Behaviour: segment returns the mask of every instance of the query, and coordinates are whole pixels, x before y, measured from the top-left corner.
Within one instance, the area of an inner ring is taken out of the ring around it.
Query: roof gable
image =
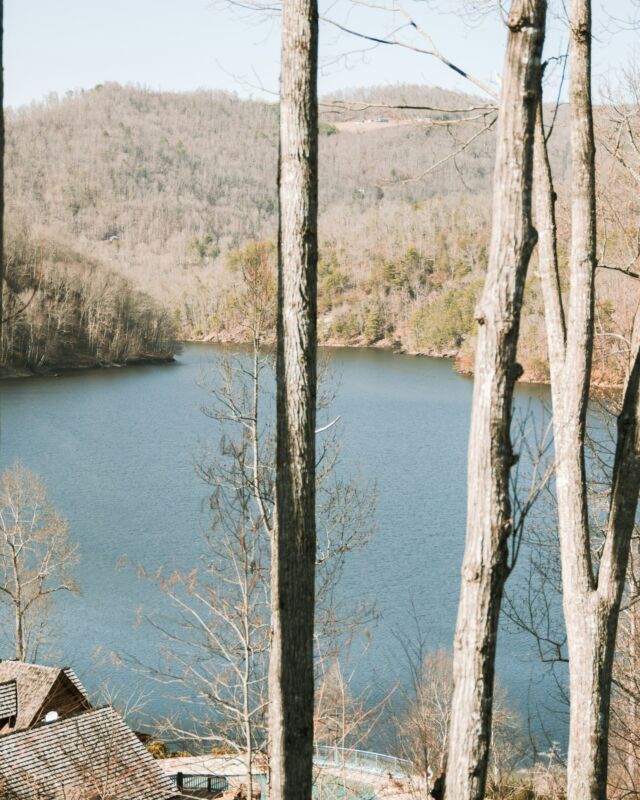
[[[69,667],[64,667],[61,671],[69,680],[73,684],[80,694],[81,694],[86,698],[88,698],[88,694],[86,690],[76,674],[75,674],[74,670]]]
[[[47,701],[53,701],[56,695],[66,690],[67,694],[66,709],[62,709],[60,713],[71,713],[90,706],[85,690],[73,671],[67,668],[63,669],[17,661],[0,661],[0,682],[15,681],[17,690],[17,710],[16,729],[25,729],[37,724]]]

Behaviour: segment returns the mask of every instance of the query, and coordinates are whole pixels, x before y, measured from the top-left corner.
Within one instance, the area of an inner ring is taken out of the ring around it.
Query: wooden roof
[[[109,707],[83,712],[78,715],[0,737],[0,795],[28,800],[43,798],[50,800],[168,800],[176,795],[168,778],[164,777],[158,765],[115,711]]]
[[[66,688],[76,699],[67,712],[77,711],[81,708],[91,708],[83,686],[73,671],[68,668],[59,668],[33,664],[17,661],[0,661],[0,683],[15,681],[17,692],[17,717],[15,728],[20,729],[28,728],[40,722],[40,715],[48,699],[52,699],[58,692]]]
[[[70,667],[65,667],[61,670],[62,672],[86,699],[88,698],[88,694],[86,690],[76,674]]]
[[[0,721],[12,718],[17,715],[17,684],[15,680],[11,680],[0,683]]]

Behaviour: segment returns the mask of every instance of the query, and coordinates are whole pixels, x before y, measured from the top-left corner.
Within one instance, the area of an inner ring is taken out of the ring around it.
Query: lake
[[[57,658],[76,669],[89,689],[95,689],[106,676],[123,693],[140,692],[148,696],[149,709],[159,708],[158,687],[125,668],[109,667],[104,660],[112,650],[147,662],[157,650],[157,641],[148,630],[135,627],[137,609],[159,602],[149,583],[138,580],[133,569],[117,567],[122,556],[149,569],[195,566],[206,515],[207,487],[196,477],[194,465],[203,447],[216,445],[220,434],[217,424],[200,411],[208,396],[198,382],[225,348],[210,344],[188,344],[175,364],[69,373],[59,377],[5,380],[0,387],[1,462],[4,468],[18,459],[42,476],[59,511],[68,518],[72,534],[80,547],[81,562],[77,569],[82,595],[60,599],[56,619]],[[375,596],[379,618],[355,682],[383,690],[407,673],[395,634],[411,631],[414,607],[431,648],[450,647],[454,630],[465,528],[466,456],[472,381],[457,374],[449,361],[396,355],[376,349],[325,349],[338,390],[327,419],[340,415],[341,472],[377,489],[376,531],[367,548],[350,556],[340,589],[344,597]],[[504,629],[499,640],[498,673],[511,702],[525,716],[553,703],[554,684],[539,664],[527,638]],[[545,387],[519,386],[516,395],[516,405],[539,412],[548,395]],[[564,742],[566,726],[561,714],[546,720],[552,736]],[[517,569],[511,581],[521,581]]]

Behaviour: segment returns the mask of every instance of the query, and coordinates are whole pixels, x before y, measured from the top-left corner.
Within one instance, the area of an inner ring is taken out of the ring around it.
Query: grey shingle
[[[88,694],[86,690],[76,674],[72,668],[68,667],[61,669],[65,676],[67,676],[71,682],[85,698],[88,698]]]
[[[112,708],[102,708],[26,730],[8,734],[0,738],[0,796],[14,797],[18,800],[137,800],[166,800],[175,796],[175,792],[157,764],[134,734]]]
[[[17,684],[15,680],[10,680],[0,684],[0,721],[9,719],[15,717],[17,713],[18,698],[17,693]]]

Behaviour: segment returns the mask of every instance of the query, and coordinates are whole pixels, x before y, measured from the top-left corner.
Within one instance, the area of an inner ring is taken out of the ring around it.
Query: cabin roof
[[[162,773],[158,765],[133,733],[112,708],[103,708],[83,712],[73,716],[26,730],[18,731],[0,737],[0,793],[29,800],[45,796],[50,800],[94,800],[107,797],[121,797],[130,800],[168,800],[176,795],[171,783]]]
[[[41,710],[55,688],[66,684],[69,689],[77,695],[79,704],[90,707],[86,691],[71,668],[59,668],[33,664],[17,661],[0,661],[0,686],[14,681],[16,691],[17,717],[15,726],[17,730],[30,727],[39,721]]]

